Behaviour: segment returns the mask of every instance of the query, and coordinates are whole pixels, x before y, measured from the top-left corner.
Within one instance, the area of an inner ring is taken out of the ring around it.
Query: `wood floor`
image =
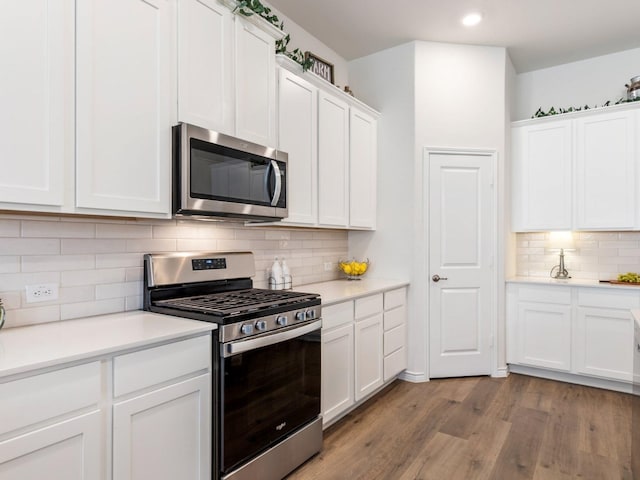
[[[419,384],[397,381],[377,396],[325,431],[324,450],[290,475],[286,480],[349,480],[364,479],[415,480],[474,480],[478,479],[507,480],[527,479],[546,480],[585,479],[610,480],[633,479],[630,469],[631,441],[631,395],[513,374],[506,379],[483,377],[435,380]]]

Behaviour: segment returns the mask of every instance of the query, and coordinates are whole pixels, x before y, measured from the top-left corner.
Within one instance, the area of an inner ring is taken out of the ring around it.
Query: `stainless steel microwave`
[[[276,221],[287,217],[287,167],[288,155],[284,152],[185,123],[173,127],[173,214],[179,216],[226,217],[257,221]]]

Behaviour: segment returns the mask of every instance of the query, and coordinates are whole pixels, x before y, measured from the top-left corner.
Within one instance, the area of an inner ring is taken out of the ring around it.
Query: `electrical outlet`
[[[59,285],[55,283],[50,284],[26,285],[26,299],[27,303],[32,303],[49,301],[58,299],[59,293]]]
[[[330,262],[324,262],[324,271],[331,271],[333,268],[333,264]]]

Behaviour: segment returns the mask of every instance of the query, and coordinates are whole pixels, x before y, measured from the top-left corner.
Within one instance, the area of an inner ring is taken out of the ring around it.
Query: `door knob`
[[[432,280],[435,282],[439,282],[441,280],[448,280],[448,278],[446,277],[441,277],[437,274],[436,274],[432,276]]]

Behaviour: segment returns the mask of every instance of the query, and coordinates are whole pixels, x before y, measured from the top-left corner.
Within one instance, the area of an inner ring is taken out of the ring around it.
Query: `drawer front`
[[[322,327],[324,331],[332,328],[352,322],[354,318],[354,307],[353,300],[341,303],[322,307]]]
[[[583,288],[578,288],[578,305],[588,307],[610,308],[627,310],[630,309],[635,309],[640,307],[640,290],[636,291],[618,290]]]
[[[407,366],[407,357],[405,348],[401,348],[390,355],[384,358],[383,379],[385,382],[397,375],[404,370]]]
[[[517,293],[519,301],[532,302],[537,302],[558,304],[569,305],[571,302],[571,287],[560,286],[556,287],[520,286]]]
[[[114,358],[114,396],[117,397],[199,371],[210,370],[211,360],[211,335],[206,335],[180,341],[119,356]]]
[[[5,383],[0,383],[0,435],[90,406],[97,406],[101,397],[101,374],[100,361],[66,368]]]
[[[406,323],[406,306],[402,306],[392,310],[384,312],[384,330],[387,331]]]
[[[397,327],[384,333],[384,355],[387,356],[399,349],[405,347],[406,343],[406,330],[404,324]]]
[[[384,293],[384,309],[387,310],[395,308],[406,304],[406,288],[401,288],[393,290]]]
[[[355,319],[358,320],[379,313],[383,311],[383,293],[379,294],[373,295],[355,300]]]

